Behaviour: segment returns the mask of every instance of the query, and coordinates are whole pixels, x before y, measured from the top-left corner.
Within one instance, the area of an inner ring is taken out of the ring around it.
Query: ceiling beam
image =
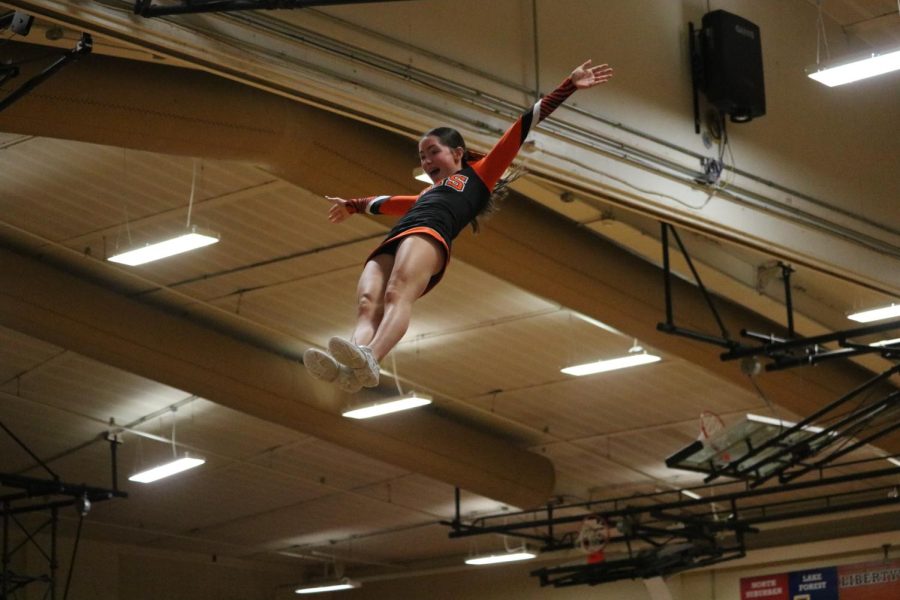
[[[77,140],[152,151],[252,162],[315,193],[352,197],[382,192],[415,192],[409,167],[416,143],[393,133],[200,72],[91,55],[21,103],[0,114],[0,130]],[[463,235],[456,245],[456,255],[467,262],[538,295],[601,320],[665,352],[697,364],[738,385],[753,389],[737,364],[720,362],[717,348],[660,333],[655,326],[665,316],[661,270],[551,211],[513,196],[482,236]],[[767,375],[762,383],[771,400],[799,414],[806,414],[864,381],[869,375],[861,368],[842,363]],[[676,323],[695,330],[709,329],[710,321],[705,303],[693,287],[679,280],[674,284]],[[720,308],[727,323],[736,331],[742,328],[785,335],[783,329],[734,303],[722,302]]]
[[[555,480],[550,460],[425,410],[386,419],[358,422],[339,416],[347,397],[334,393],[332,386],[313,381],[298,361],[225,334],[171,311],[153,306],[88,281],[35,258],[0,248],[0,321],[2,325],[113,366],[183,390],[253,416],[305,433],[385,462],[515,506],[536,506],[550,498]]]

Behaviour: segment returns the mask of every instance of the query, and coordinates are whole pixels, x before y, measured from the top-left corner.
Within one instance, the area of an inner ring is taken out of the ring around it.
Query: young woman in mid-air
[[[544,119],[575,91],[604,83],[612,77],[612,69],[607,65],[592,66],[589,60],[577,68],[552,92],[519,117],[487,155],[481,157],[467,150],[461,135],[454,129],[442,127],[427,132],[418,143],[421,168],[435,183],[416,196],[376,196],[354,199],[330,198],[329,221],[337,224],[356,213],[403,215],[384,240],[369,256],[358,283],[358,314],[355,329],[350,339],[335,337],[329,341],[327,352],[312,347],[304,353],[304,364],[315,378],[335,382],[343,391],[356,392],[362,387],[377,387],[380,372],[379,363],[407,332],[413,302],[436,285],[443,275],[450,257],[450,242],[469,224],[477,225],[476,218],[491,207],[491,196],[506,169],[512,162],[532,127]]]

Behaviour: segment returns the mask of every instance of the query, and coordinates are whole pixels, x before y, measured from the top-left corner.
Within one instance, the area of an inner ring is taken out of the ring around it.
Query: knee
[[[391,305],[396,304],[405,300],[409,293],[409,281],[404,277],[400,276],[396,276],[390,278],[385,290],[384,301],[386,305]]]
[[[372,315],[377,313],[380,309],[382,305],[381,298],[376,298],[372,293],[361,293],[358,298],[358,313],[361,315]]]

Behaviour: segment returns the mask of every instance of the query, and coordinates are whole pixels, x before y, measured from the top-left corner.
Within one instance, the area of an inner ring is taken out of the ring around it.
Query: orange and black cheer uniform
[[[460,171],[430,186],[416,196],[374,196],[349,200],[346,208],[352,213],[403,215],[385,239],[369,256],[368,260],[380,254],[395,252],[397,244],[406,236],[416,234],[431,236],[442,244],[447,256],[440,272],[433,276],[424,293],[430,291],[441,279],[449,261],[451,241],[483,210],[497,182],[514,159],[532,127],[545,118],[577,89],[569,77],[551,93],[545,96],[526,112],[510,127],[487,155],[476,161],[464,164]]]

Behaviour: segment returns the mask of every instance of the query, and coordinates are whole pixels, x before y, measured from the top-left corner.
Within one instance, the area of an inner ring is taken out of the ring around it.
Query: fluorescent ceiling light
[[[900,344],[900,338],[896,338],[892,339],[884,340],[870,344],[872,346],[881,347],[886,346],[890,346]]]
[[[434,183],[428,175],[424,171],[421,167],[417,167],[413,169],[413,173],[414,179],[428,184],[432,184]]]
[[[898,458],[889,457],[889,458],[885,459],[889,462],[899,467],[900,467],[900,460],[896,459]]]
[[[205,463],[204,459],[192,457],[183,457],[172,461],[138,473],[129,477],[129,481],[133,481],[143,483],[149,483],[181,472],[201,465]]]
[[[848,315],[848,318],[855,321],[865,323],[887,319],[892,317],[896,317],[900,316],[900,305],[896,304],[892,304],[889,306],[863,311]]]
[[[356,419],[366,419],[423,406],[431,403],[432,399],[430,396],[413,392],[405,396],[367,404],[341,413],[345,417]]]
[[[343,578],[335,581],[298,587],[293,591],[297,594],[311,594],[345,590],[359,588],[361,583],[347,578]]]
[[[689,490],[683,490],[685,489],[679,491],[686,496],[693,499],[698,500],[702,499],[702,497],[698,494]]]
[[[194,228],[188,232],[173,238],[128,251],[109,257],[109,261],[132,266],[136,266],[213,244],[219,241],[218,235],[210,232],[201,233],[198,229]]]
[[[536,557],[535,553],[524,551],[509,553],[495,554],[471,558],[466,560],[464,564],[473,565],[486,565],[503,563],[520,561],[532,559]]]
[[[600,361],[563,368],[561,372],[571,375],[577,376],[581,376],[652,363],[661,360],[660,357],[642,352],[618,358]]]
[[[748,421],[756,422],[771,425],[782,428],[791,428],[797,425],[797,423],[786,421],[764,416],[752,414],[747,414],[746,417]],[[801,428],[802,429],[814,433],[819,433],[823,431],[823,428],[815,426],[808,425]]]
[[[881,54],[875,54],[853,61],[829,67],[823,67],[815,66],[808,69],[808,76],[828,86],[832,87],[879,75],[900,69],[900,50],[895,50]]]

